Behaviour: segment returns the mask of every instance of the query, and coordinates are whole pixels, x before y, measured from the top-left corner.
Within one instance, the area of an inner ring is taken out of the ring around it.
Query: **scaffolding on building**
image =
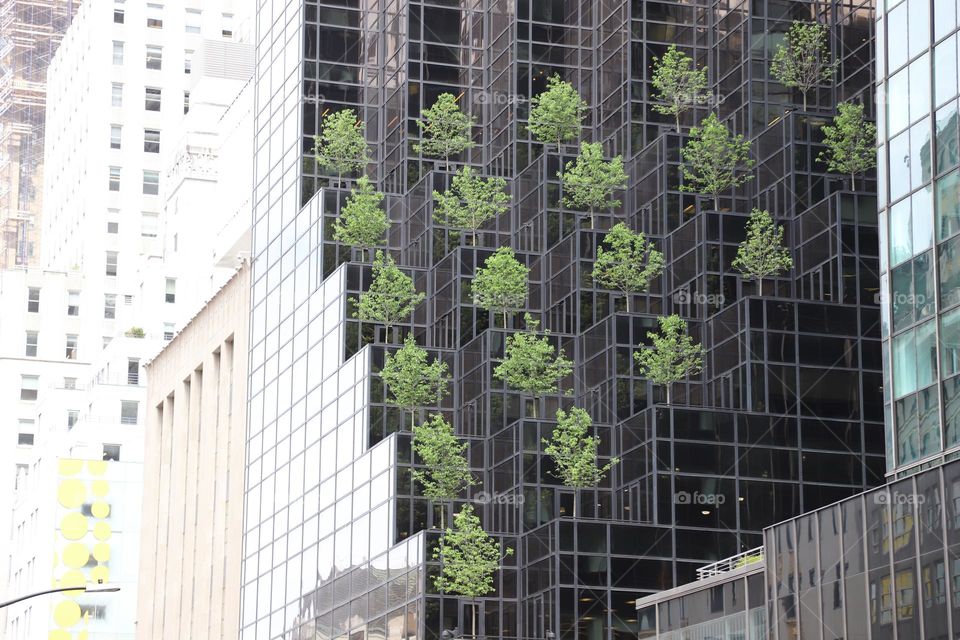
[[[46,87],[46,71],[75,12],[77,0],[0,0],[0,267],[9,268],[13,266],[34,264],[38,256],[39,219],[41,215]]]

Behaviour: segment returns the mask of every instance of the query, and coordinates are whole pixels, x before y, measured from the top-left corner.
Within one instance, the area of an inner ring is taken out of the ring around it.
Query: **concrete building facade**
[[[249,268],[244,265],[146,368],[149,378],[141,553],[137,639],[174,638],[234,639],[238,637],[245,449]]]

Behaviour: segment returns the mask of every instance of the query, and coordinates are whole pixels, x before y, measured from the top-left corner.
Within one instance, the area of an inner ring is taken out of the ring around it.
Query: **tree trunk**
[[[411,430],[412,432],[415,424],[415,409],[411,409],[410,413],[411,417]]]
[[[627,313],[631,313],[631,295],[629,292],[625,292],[626,304],[626,309]]]
[[[671,401],[672,397],[672,383],[667,383],[666,388],[667,404],[670,405],[673,403]]]
[[[477,614],[476,599],[472,597],[472,608],[471,635],[474,640],[476,640],[476,624]]]
[[[445,503],[441,501],[440,504],[440,530],[445,532]]]
[[[758,292],[759,296],[763,297],[763,280],[762,278],[758,278]]]
[[[714,194],[714,209],[719,212],[719,196],[718,194]]]
[[[573,499],[573,506],[572,517],[576,519],[578,509],[577,509],[580,493],[578,488],[574,488]]]
[[[503,324],[503,328],[506,329],[507,327],[507,312],[505,308],[502,313]]]
[[[808,102],[807,93],[805,90],[803,93],[803,107],[804,111],[808,111]]]
[[[855,175],[852,171],[851,174],[851,180],[850,187],[851,191],[855,191]]]
[[[680,114],[679,110],[675,112],[676,126],[676,130],[679,135],[680,131]]]

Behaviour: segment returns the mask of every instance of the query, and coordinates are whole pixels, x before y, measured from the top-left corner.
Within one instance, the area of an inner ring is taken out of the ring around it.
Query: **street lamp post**
[[[120,587],[103,587],[96,585],[91,587],[85,586],[80,586],[64,587],[40,591],[23,596],[4,602],[0,602],[0,609],[22,601],[43,595],[61,592],[74,591],[80,591],[86,593],[96,593],[115,592],[120,591]]]

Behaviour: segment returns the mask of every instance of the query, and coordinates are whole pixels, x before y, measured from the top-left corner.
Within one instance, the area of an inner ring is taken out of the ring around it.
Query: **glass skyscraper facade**
[[[879,119],[881,273],[885,295],[882,312],[886,355],[889,351],[890,376],[885,385],[887,424],[892,425],[887,444],[888,470],[903,475],[955,457],[960,447],[960,312],[960,235],[960,154],[958,150],[958,80],[957,5],[953,0],[941,1],[908,0],[900,2],[888,1],[877,17],[878,54],[876,59],[879,94],[886,116]]]
[[[636,597],[690,581],[700,565],[761,545],[765,527],[880,484],[884,474],[877,198],[873,172],[849,182],[816,160],[835,102],[849,99],[873,107],[873,4],[866,0],[809,2],[496,0],[458,1],[260,0],[258,4],[249,405],[241,637],[263,639],[438,640],[446,628],[496,638],[626,639],[639,634]],[[353,318],[353,298],[369,286],[371,274],[361,255],[334,241],[331,226],[347,193],[317,167],[312,150],[323,115],[348,106],[363,119],[373,160],[366,171],[384,193],[391,226],[385,247],[428,297],[399,328],[451,367],[451,392],[439,407],[465,441],[477,484],[457,502],[474,504],[486,530],[515,551],[497,574],[495,594],[470,601],[435,592],[438,509],[422,497],[410,473],[419,463],[378,373],[394,344],[384,343],[382,330]],[[503,324],[475,305],[469,293],[475,269],[505,244],[531,269],[527,306],[576,365],[564,386],[574,393],[531,400],[493,380],[492,372],[518,319]],[[452,92],[476,119],[474,148],[455,161],[507,179],[512,206],[466,246],[432,218],[432,189],[443,190],[450,176],[414,151],[418,116],[443,92]],[[577,152],[572,144],[559,154],[530,139],[525,126],[530,100],[555,72],[574,84],[591,106],[580,137],[624,156],[629,182],[620,207],[588,218],[558,205],[557,170]],[[712,110],[753,143],[754,180],[714,201],[681,191],[680,149],[691,126]],[[631,303],[589,278],[599,242],[617,220],[650,235],[666,255],[665,273]],[[558,408],[583,407],[593,418],[602,460],[621,459],[598,488],[576,492],[560,485],[542,448]],[[809,95],[809,104],[768,77],[769,61],[792,21],[815,19],[828,25],[837,74]],[[659,315],[680,313],[706,351],[703,373],[673,387],[671,397],[638,374],[631,353],[646,347]],[[651,108],[651,64],[674,42],[708,68],[712,100],[683,115],[681,131]],[[752,207],[766,207],[783,226],[796,267],[759,289],[730,268]]]

